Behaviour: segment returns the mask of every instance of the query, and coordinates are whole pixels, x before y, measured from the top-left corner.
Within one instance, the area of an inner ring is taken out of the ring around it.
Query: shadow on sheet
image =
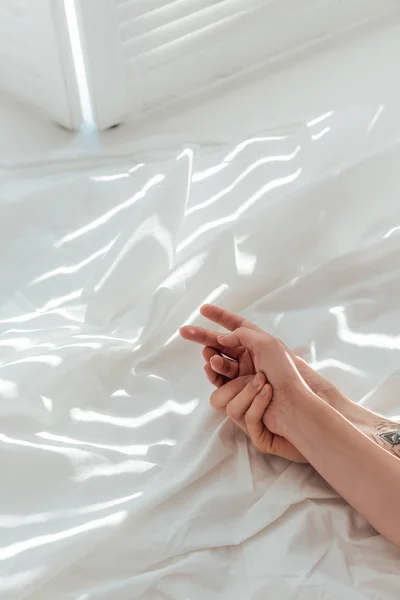
[[[25,176],[5,175],[0,192],[0,450],[1,510],[0,587],[2,600],[129,600],[208,600],[224,598],[298,600],[398,598],[400,553],[377,534],[309,467],[255,454],[240,431],[207,405],[211,389],[203,374],[201,352],[181,340],[176,332],[183,323],[200,323],[199,306],[206,301],[216,303],[247,316],[294,348],[353,399],[389,416],[399,415],[400,319],[400,151],[392,114],[383,106],[328,113],[282,131],[264,133],[227,146],[187,147],[152,157],[133,154],[113,161],[48,174],[44,167]]]

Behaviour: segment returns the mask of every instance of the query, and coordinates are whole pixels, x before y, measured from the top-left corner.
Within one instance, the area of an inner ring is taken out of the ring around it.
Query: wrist
[[[326,403],[344,416],[350,420],[354,420],[352,419],[355,418],[354,403],[335,388],[333,388],[325,394],[321,394],[320,396]]]
[[[321,422],[329,416],[327,415],[333,408],[328,405],[326,401],[321,398],[311,391],[306,391],[296,396],[296,400],[292,404],[292,413],[290,418],[285,425],[285,430],[284,437],[291,443],[296,446],[299,442],[299,438],[302,438],[308,435],[307,428],[311,421],[316,419]]]
[[[321,396],[327,404],[338,412],[354,425],[358,428],[362,430],[369,427],[371,424],[371,413],[366,409],[342,394],[334,387],[327,395]]]

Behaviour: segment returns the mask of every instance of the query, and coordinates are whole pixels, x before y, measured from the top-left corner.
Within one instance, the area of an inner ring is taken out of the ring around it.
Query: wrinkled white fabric
[[[309,467],[256,454],[242,433],[207,404],[211,389],[204,376],[200,349],[181,340],[176,332],[181,324],[202,322],[198,310],[203,302],[213,302],[245,315],[298,351],[353,399],[389,416],[399,415],[400,331],[400,150],[393,121],[383,107],[319,115],[306,124],[256,136],[228,146],[187,147],[170,156],[123,158],[98,165],[4,174],[0,195],[0,484],[0,587],[2,600],[165,600],[237,599],[242,600],[373,600],[398,598],[400,589],[400,551],[382,538]]]

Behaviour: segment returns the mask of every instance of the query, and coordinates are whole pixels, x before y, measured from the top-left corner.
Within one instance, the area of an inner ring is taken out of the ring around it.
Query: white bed
[[[307,123],[219,146],[187,147],[151,155],[135,152],[96,164],[82,161],[49,170],[5,171],[0,192],[0,268],[1,520],[0,587],[3,600],[165,600],[237,599],[242,600],[374,600],[399,598],[400,551],[384,540],[307,466],[256,455],[242,433],[208,406],[210,387],[203,374],[200,350],[180,340],[176,331],[182,323],[200,322],[198,307],[208,300],[248,316],[295,348],[353,399],[390,416],[398,415],[400,222],[399,115],[380,105],[368,108],[314,115]]]

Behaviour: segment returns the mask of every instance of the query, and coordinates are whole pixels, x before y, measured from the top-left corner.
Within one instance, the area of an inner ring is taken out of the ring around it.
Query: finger
[[[218,333],[198,326],[184,326],[180,328],[180,334],[184,339],[207,346],[220,347],[217,341]]]
[[[217,338],[220,334],[217,332],[196,326],[184,326],[180,328],[180,335],[186,340],[206,346],[214,347],[216,349],[232,358],[239,358],[243,352],[243,349],[239,349],[235,348],[231,349],[227,348],[219,343]]]
[[[231,420],[240,427],[247,433],[247,430],[245,420],[245,415],[255,398],[260,392],[266,382],[265,375],[262,373],[258,373],[243,389],[227,406],[226,411]]]
[[[241,327],[246,327],[253,330],[262,331],[257,326],[242,317],[222,308],[209,304],[204,304],[200,310],[201,314],[206,318],[214,322],[231,331],[233,331]]]
[[[205,361],[210,363],[214,371],[231,379],[239,375],[239,365],[237,362],[230,359],[224,356],[222,356],[220,352],[214,348],[210,347],[205,347],[202,353]]]
[[[203,351],[203,356],[207,362],[209,362],[214,370],[219,373],[230,379],[243,375],[249,375],[254,373],[254,367],[252,359],[248,351],[246,349],[242,355],[237,358],[240,359],[240,364],[234,359],[227,358],[214,348],[209,347],[205,347]],[[225,352],[231,352],[231,350],[223,348]]]
[[[213,385],[218,388],[222,386],[226,383],[226,379],[221,375],[215,372],[212,368],[209,363],[206,363],[206,365],[204,365],[204,370],[208,379],[212,385]]]
[[[202,353],[203,356],[206,362],[210,362],[211,358],[214,356],[221,356],[221,353],[213,347],[207,346],[203,348]]]
[[[266,383],[254,399],[246,413],[244,418],[248,434],[252,442],[257,449],[262,449],[265,453],[271,444],[273,437],[264,424],[263,419],[264,414],[272,400],[273,392],[271,385]],[[268,440],[270,443],[268,446]]]
[[[234,379],[226,383],[218,389],[214,390],[210,398],[210,402],[211,406],[217,410],[221,410],[225,411],[229,403],[237,396],[238,396],[249,382],[251,382],[254,377],[253,374],[249,376],[241,376]]]
[[[218,336],[219,342],[230,348],[233,347],[244,347],[252,353],[257,364],[257,370],[262,370],[271,382],[274,387],[300,386],[304,387],[308,387],[301,376],[295,365],[290,353],[282,343],[276,338],[262,331],[262,333],[244,328],[240,328],[234,332],[223,336]]]
[[[250,351],[254,351],[255,345],[258,342],[263,341],[263,337],[267,338],[269,334],[262,333],[242,327],[229,334],[223,335],[218,335],[217,338],[218,343],[222,346],[223,345],[229,348],[236,348],[242,346],[250,350]]]
[[[210,360],[211,368],[217,373],[221,374],[227,378],[232,379],[238,376],[239,372],[239,367],[238,363],[227,358],[219,355],[214,355]]]

